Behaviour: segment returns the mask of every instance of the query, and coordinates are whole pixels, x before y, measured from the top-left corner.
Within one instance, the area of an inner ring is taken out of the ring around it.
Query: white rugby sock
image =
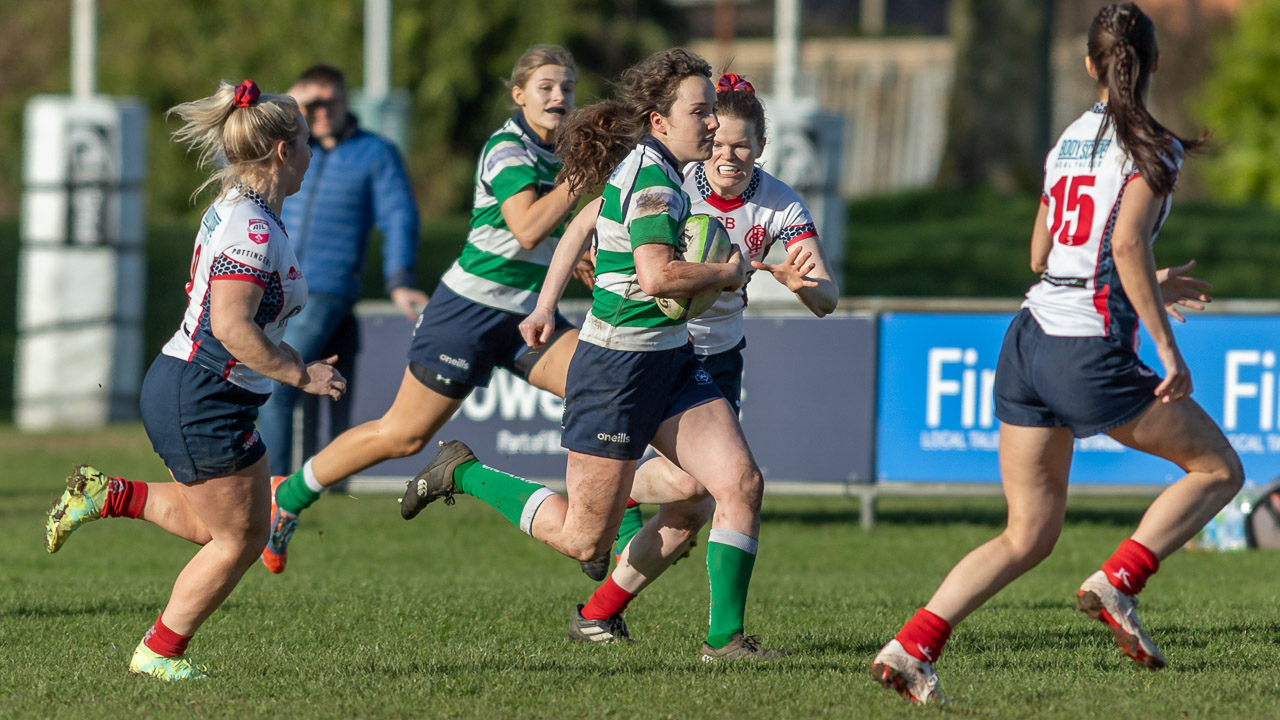
[[[305,462],[302,469],[304,482],[308,489],[316,493],[321,493],[325,491],[326,487],[319,482],[314,473],[312,465],[313,458],[309,458]]]

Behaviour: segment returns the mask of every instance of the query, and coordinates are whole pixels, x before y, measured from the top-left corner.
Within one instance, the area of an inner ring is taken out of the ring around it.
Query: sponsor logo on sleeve
[[[264,254],[240,247],[230,249],[229,254],[248,258],[256,261],[261,264],[267,264],[267,259]]]
[[[268,242],[270,232],[268,223],[265,219],[255,218],[249,220],[248,227],[248,236],[250,240],[257,244],[264,244]]]
[[[297,280],[302,277],[302,273],[294,266],[290,266],[289,270],[286,276],[288,280]]]

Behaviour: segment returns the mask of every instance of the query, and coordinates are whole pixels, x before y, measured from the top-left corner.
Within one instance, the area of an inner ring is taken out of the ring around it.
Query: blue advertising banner
[[[768,481],[845,482],[872,482],[876,346],[877,338],[875,319],[867,315],[833,315],[822,319],[790,313],[783,315],[747,315],[742,423],[748,442]],[[475,390],[463,403],[458,413],[435,438],[465,441],[487,464],[531,478],[562,478],[568,453],[560,446],[562,401],[502,370],[495,372],[488,387]],[[351,389],[353,425],[378,418],[390,407],[403,377],[412,325],[395,311],[360,312],[360,342]],[[387,461],[360,473],[361,477],[412,477],[434,453],[435,442],[415,457]],[[570,319],[579,322],[582,313],[565,312]]]
[[[878,481],[971,482],[998,481],[998,421],[994,418],[992,389],[999,348],[1012,315],[934,314],[888,314],[880,317],[880,366],[876,466]],[[1280,433],[1276,357],[1280,349],[1280,317],[1193,316],[1187,324],[1174,327],[1178,344],[1192,372],[1196,399],[1221,426],[1240,455],[1248,477],[1263,483],[1280,474]],[[1181,477],[1181,471],[1169,462],[1127,449],[1103,434],[1077,441],[1071,481],[1100,484],[1166,484]],[[1143,332],[1140,355],[1156,372],[1163,372],[1151,341]]]

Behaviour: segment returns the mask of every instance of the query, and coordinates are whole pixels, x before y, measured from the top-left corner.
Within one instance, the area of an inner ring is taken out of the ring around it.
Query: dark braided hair
[[[605,182],[613,170],[650,130],[649,116],[652,111],[668,117],[675,101],[679,86],[686,78],[698,76],[710,79],[711,66],[698,55],[681,47],[655,53],[624,71],[618,84],[619,99],[597,102],[570,113],[557,132],[556,149],[562,164],[558,180],[566,183],[571,192],[580,193],[597,188]]]
[[[1102,7],[1089,26],[1087,50],[1098,76],[1098,84],[1108,89],[1108,100],[1104,117],[1097,136],[1099,141],[1113,123],[1117,139],[1155,193],[1162,196],[1173,192],[1178,172],[1167,160],[1171,154],[1171,140],[1178,139],[1187,153],[1198,149],[1207,139],[1207,133],[1195,139],[1180,138],[1168,130],[1151,115],[1144,101],[1158,51],[1154,23],[1134,2],[1124,2]]]

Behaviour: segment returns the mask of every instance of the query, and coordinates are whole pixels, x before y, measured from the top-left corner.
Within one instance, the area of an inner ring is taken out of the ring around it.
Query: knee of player
[[[401,458],[415,455],[424,449],[430,439],[430,435],[411,432],[406,432],[404,428],[385,427],[383,430],[391,456],[395,458]]]
[[[690,505],[690,512],[691,524],[696,521],[697,527],[693,530],[695,532],[708,522],[713,515],[715,508],[715,499],[708,493]]]
[[[1244,470],[1238,455],[1224,438],[1220,443],[1184,465],[1183,469],[1189,473],[1207,475],[1212,486],[1210,492],[1235,495],[1243,485],[1245,478]]]
[[[1022,528],[1012,526],[1006,529],[1005,536],[1010,545],[1016,560],[1025,567],[1030,567],[1038,564],[1048,557],[1052,552],[1060,535],[1060,526],[1047,527],[1039,524],[1039,526]]]
[[[269,522],[247,524],[220,534],[217,538],[211,538],[211,542],[215,541],[223,548],[224,552],[234,555],[243,561],[255,559],[260,555],[270,536],[270,526]]]
[[[1238,455],[1231,448],[1220,460],[1220,468],[1213,473],[1216,482],[1233,495],[1241,489],[1245,480],[1245,475],[1243,467]]]
[[[760,508],[763,491],[763,478],[758,468],[752,463],[733,471],[732,477],[725,478],[723,482],[714,483],[715,490],[711,493],[717,502],[724,505],[743,505],[756,510]]]
[[[698,503],[710,498],[711,496],[706,487],[699,481],[687,473],[672,473],[672,483],[677,494],[688,503]]]
[[[568,549],[570,557],[581,562],[590,562],[610,552],[612,541],[606,537],[596,539],[584,538],[579,541],[575,541]]]

